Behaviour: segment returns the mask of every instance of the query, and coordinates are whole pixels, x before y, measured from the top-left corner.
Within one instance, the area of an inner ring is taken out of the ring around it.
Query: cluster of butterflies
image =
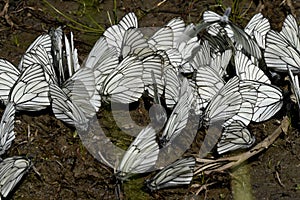
[[[14,130],[14,117],[16,111],[38,111],[50,106],[55,116],[67,124],[82,130],[87,130],[89,121],[99,110],[102,102],[114,102],[128,104],[139,100],[146,92],[161,109],[156,109],[151,123],[138,134],[117,165],[108,163],[116,172],[117,179],[123,181],[135,174],[148,172],[154,169],[161,148],[171,145],[186,126],[191,113],[201,117],[200,126],[207,127],[221,123],[222,130],[215,147],[218,154],[252,146],[256,138],[247,128],[250,122],[260,122],[268,120],[281,109],[283,97],[280,88],[271,84],[269,77],[259,66],[264,59],[267,67],[275,71],[289,72],[298,102],[300,97],[298,74],[300,56],[299,27],[291,14],[287,17],[280,33],[271,30],[268,20],[260,13],[255,15],[243,30],[229,20],[230,8],[222,16],[210,11],[204,12],[203,22],[197,25],[192,24],[186,25],[181,18],[174,18],[163,27],[149,34],[149,28],[138,28],[138,20],[134,13],[129,13],[122,18],[119,23],[108,28],[96,43],[84,62],[80,66],[76,49],[74,45],[72,32],[69,38],[58,28],[40,36],[28,47],[17,68],[7,60],[0,60],[0,99],[6,106],[0,125],[0,155],[5,154],[15,137]],[[196,163],[194,157],[183,157],[167,166],[146,182],[147,187],[152,191],[163,188],[189,184],[193,177],[193,171]],[[0,162],[0,193],[4,198],[31,166],[31,161],[23,157],[11,157]],[[160,138],[157,140],[157,125],[163,128]],[[167,107],[172,113],[168,116],[163,110]]]

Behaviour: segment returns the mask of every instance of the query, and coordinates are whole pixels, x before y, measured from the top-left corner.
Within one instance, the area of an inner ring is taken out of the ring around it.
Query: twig
[[[282,132],[287,133],[289,125],[289,121],[288,117],[284,117],[282,121],[281,120],[281,125],[270,135],[261,142],[254,147],[248,151],[239,155],[224,158],[220,158],[215,160],[210,159],[206,159],[196,158],[197,162],[198,162],[196,167],[195,174],[199,174],[203,173],[205,174],[209,174],[212,172],[223,172],[228,169],[233,168],[239,165],[251,157],[263,151],[263,150],[268,148],[279,136]]]

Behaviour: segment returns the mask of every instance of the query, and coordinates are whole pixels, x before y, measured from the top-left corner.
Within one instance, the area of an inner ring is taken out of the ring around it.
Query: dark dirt
[[[6,156],[23,155],[31,157],[36,170],[31,170],[11,195],[11,199],[115,199],[113,171],[93,158],[84,147],[74,129],[68,127],[52,115],[51,108],[43,111],[34,113],[22,112],[17,113],[15,126],[16,138],[12,147]],[[39,34],[47,32],[49,28],[67,24],[66,31],[74,31],[75,45],[79,52],[80,61],[82,62],[101,33],[89,33],[74,29],[79,26],[59,15],[43,1],[21,1],[15,0],[9,2],[9,7],[5,10],[5,1],[0,1],[0,57],[5,58],[17,65],[22,55],[30,44]],[[300,199],[300,136],[299,130],[296,129],[298,123],[293,123],[287,135],[281,135],[273,145],[262,153],[250,159],[247,165],[247,174],[250,178],[250,185],[248,189],[253,195],[253,199]],[[130,11],[134,11],[139,18],[140,26],[161,26],[173,17],[180,16],[188,23],[192,22],[196,23],[200,21],[204,10],[211,9],[219,13],[223,12],[214,0],[203,1],[195,0],[191,1],[171,0],[158,5],[159,1],[151,1],[126,0],[117,2],[117,14],[118,18]],[[215,183],[202,190],[197,197],[195,192],[200,188],[190,187],[162,190],[152,195],[141,189],[145,177],[138,178],[124,184],[125,199],[233,199],[235,192],[232,192],[231,181],[238,179],[233,171],[222,174],[213,174],[204,178],[196,177],[191,185]],[[244,26],[254,14],[261,11],[270,21],[273,29],[279,30],[286,15],[290,12],[295,13],[299,22],[300,18],[299,8],[300,3],[295,1],[289,6],[290,1],[270,0],[253,1],[247,11],[246,10],[250,1],[242,1],[233,18],[239,25]],[[108,11],[112,17],[114,7],[112,0],[92,1],[83,0],[73,1],[50,0],[52,5],[75,20],[84,24],[95,27],[89,18],[90,14],[96,22],[106,27],[110,25],[107,15]],[[287,103],[279,114],[267,122],[256,124],[251,124],[249,128],[256,136],[259,142],[278,127],[278,121],[285,115],[289,115],[294,122],[296,106]],[[106,107],[97,114],[103,128],[108,133],[119,132]],[[145,110],[137,107],[131,113],[136,122],[145,125],[149,119]],[[224,7],[232,6],[232,1],[223,1]],[[241,13],[247,12],[241,18]],[[240,186],[245,183],[240,181]]]

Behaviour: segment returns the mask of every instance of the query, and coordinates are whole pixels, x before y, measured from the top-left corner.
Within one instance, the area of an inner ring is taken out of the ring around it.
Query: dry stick
[[[289,120],[287,116],[285,116],[281,122],[281,125],[270,135],[250,150],[246,152],[236,156],[233,156],[224,158],[220,158],[215,160],[209,159],[204,159],[196,158],[196,161],[200,163],[196,166],[195,175],[204,173],[205,174],[209,174],[212,172],[224,172],[224,171],[237,166],[251,157],[259,153],[265,149],[267,149],[279,136],[282,132],[287,133],[289,125],[290,125]],[[211,168],[206,166],[216,166],[218,167],[213,167],[213,170],[208,168]],[[209,169],[207,170],[205,170],[205,168]],[[219,167],[217,166],[220,165]]]

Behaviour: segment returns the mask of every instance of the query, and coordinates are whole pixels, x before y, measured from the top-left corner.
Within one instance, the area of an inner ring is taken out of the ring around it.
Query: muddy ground
[[[74,31],[75,45],[78,50],[80,61],[82,62],[102,32],[97,23],[105,28],[109,26],[108,12],[113,22],[115,12],[118,19],[129,11],[134,11],[139,18],[140,26],[161,26],[173,17],[181,16],[187,23],[200,21],[203,11],[211,9],[219,13],[223,12],[215,0],[199,1],[170,0],[159,4],[159,1],[131,0],[118,1],[115,7],[113,0],[81,0],[73,1],[51,0],[50,3],[64,14],[87,27],[81,26],[60,15],[44,1],[25,1],[11,0],[8,5],[4,0],[0,2],[0,57],[5,58],[17,65],[22,55],[30,44],[39,34],[47,32],[49,28],[64,25],[67,32]],[[113,171],[93,158],[85,148],[74,130],[55,118],[50,109],[39,112],[31,113],[17,112],[15,126],[16,138],[12,147],[6,156],[19,155],[25,155],[32,158],[36,171],[31,170],[9,198],[16,199],[115,199]],[[270,134],[278,127],[278,122],[286,115],[290,116],[293,122],[287,135],[282,134],[273,145],[262,153],[250,159],[246,165],[246,170],[241,172],[249,178],[248,185],[239,180],[237,173],[233,171],[222,174],[213,174],[202,178],[196,177],[191,185],[215,183],[201,190],[198,196],[194,194],[200,189],[196,187],[184,187],[177,189],[167,189],[151,194],[143,190],[142,183],[148,176],[136,179],[124,185],[125,199],[232,199],[238,191],[233,192],[232,181],[236,181],[256,199],[300,199],[300,138],[294,104],[287,100],[282,110],[272,119],[264,123],[251,124],[249,129],[256,135],[258,142]],[[233,16],[233,20],[243,27],[255,13],[262,12],[270,21],[273,29],[279,30],[286,15],[292,12],[300,21],[300,3],[296,1],[267,0],[263,1],[241,1]],[[102,127],[107,133],[112,134],[117,128],[108,110],[109,106],[103,107],[98,114]],[[148,123],[147,112],[135,106],[131,114],[137,123],[144,125]],[[223,3],[224,8],[234,5],[232,1],[218,1]],[[280,86],[284,87],[285,83],[280,82]],[[1,106],[2,113],[5,106]]]

